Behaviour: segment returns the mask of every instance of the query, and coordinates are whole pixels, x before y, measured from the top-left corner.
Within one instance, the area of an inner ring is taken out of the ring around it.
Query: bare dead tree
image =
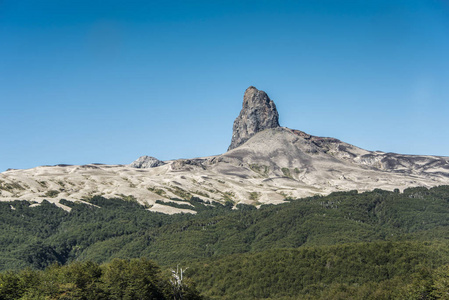
[[[184,273],[188,268],[183,269],[178,267],[180,266],[178,264],[177,267],[176,272],[173,268],[171,271],[172,271],[172,277],[170,280],[170,282],[173,288],[174,294],[174,300],[179,300],[183,299],[183,289],[184,285],[183,280],[183,275]]]

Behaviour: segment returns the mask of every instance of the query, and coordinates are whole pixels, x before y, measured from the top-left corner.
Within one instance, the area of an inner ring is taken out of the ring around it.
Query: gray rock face
[[[129,165],[130,167],[139,168],[152,168],[160,166],[165,164],[164,162],[157,159],[153,157],[149,156],[142,156],[137,159],[137,160],[133,162]]]
[[[280,127],[279,122],[279,115],[273,102],[264,91],[261,91],[251,85],[245,92],[243,102],[242,109],[239,115],[234,122],[232,139],[228,151],[233,149],[243,144],[244,143],[257,133],[266,129]]]

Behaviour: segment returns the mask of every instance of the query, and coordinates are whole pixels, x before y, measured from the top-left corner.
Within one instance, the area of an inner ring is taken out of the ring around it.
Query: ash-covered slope
[[[41,202],[45,199],[69,210],[69,208],[58,202],[62,199],[73,201],[83,200],[95,195],[107,197],[127,197],[148,205],[150,210],[168,213],[194,213],[185,201],[195,197],[211,202],[215,201],[252,204],[281,203],[288,197],[296,198],[318,194],[325,195],[334,191],[351,190],[367,191],[376,188],[391,190],[417,186],[449,185],[449,157],[406,155],[368,151],[332,138],[316,137],[297,130],[279,127],[277,112],[273,103],[265,93],[251,86],[245,93],[242,111],[234,124],[234,131],[230,151],[220,155],[202,158],[184,159],[163,162],[151,157],[142,157],[130,165],[98,165],[70,166],[66,165],[42,167],[26,170],[12,170],[0,173],[0,200],[24,200]],[[167,202],[184,203],[183,208],[175,208]]]
[[[340,141],[333,138],[324,138],[309,135],[300,131],[281,127],[263,131],[257,134],[245,144],[216,158],[217,161],[228,161],[234,164],[246,165],[250,168],[261,171],[267,177],[267,181],[275,182],[279,180],[283,181],[287,178],[314,188],[319,191],[326,193],[336,190],[369,190],[375,188],[393,189],[397,188],[401,189],[416,185],[431,186],[449,183],[449,157],[405,155],[390,153],[368,151]]]

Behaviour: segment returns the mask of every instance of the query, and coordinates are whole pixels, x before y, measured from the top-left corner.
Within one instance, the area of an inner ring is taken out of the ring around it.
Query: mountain
[[[39,203],[46,199],[67,210],[71,208],[59,202],[62,198],[71,201],[84,201],[95,195],[111,198],[116,197],[134,199],[148,206],[149,210],[167,213],[196,213],[185,200],[196,197],[206,202],[244,203],[256,205],[282,202],[287,198],[297,198],[314,195],[325,195],[335,191],[345,191],[352,190],[365,191],[377,188],[391,190],[419,186],[429,187],[449,184],[449,157],[410,155],[368,151],[343,142],[337,139],[313,136],[298,130],[280,127],[279,116],[274,103],[265,92],[249,87],[245,93],[241,112],[234,123],[231,145],[226,153],[209,157],[163,161],[145,155],[129,165],[108,165],[94,164],[78,166],[67,165],[45,166],[24,170],[10,170],[0,174],[0,200],[5,201],[20,199]]]

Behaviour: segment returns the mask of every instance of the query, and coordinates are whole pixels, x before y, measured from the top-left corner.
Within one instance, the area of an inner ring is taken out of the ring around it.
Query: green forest
[[[449,185],[429,189],[421,187],[392,192],[380,190],[361,193],[352,191],[292,200],[280,205],[263,205],[257,209],[252,205],[207,203],[195,196],[184,203],[193,205],[198,214],[167,215],[151,212],[131,198],[107,199],[96,196],[88,200],[92,205],[61,200],[62,204],[72,207],[69,213],[46,201],[36,207],[27,201],[0,202],[0,299],[264,299],[449,299]],[[177,265],[185,269],[185,286],[177,291],[173,287],[171,270],[176,270]],[[114,268],[126,270],[120,279],[111,279]]]

